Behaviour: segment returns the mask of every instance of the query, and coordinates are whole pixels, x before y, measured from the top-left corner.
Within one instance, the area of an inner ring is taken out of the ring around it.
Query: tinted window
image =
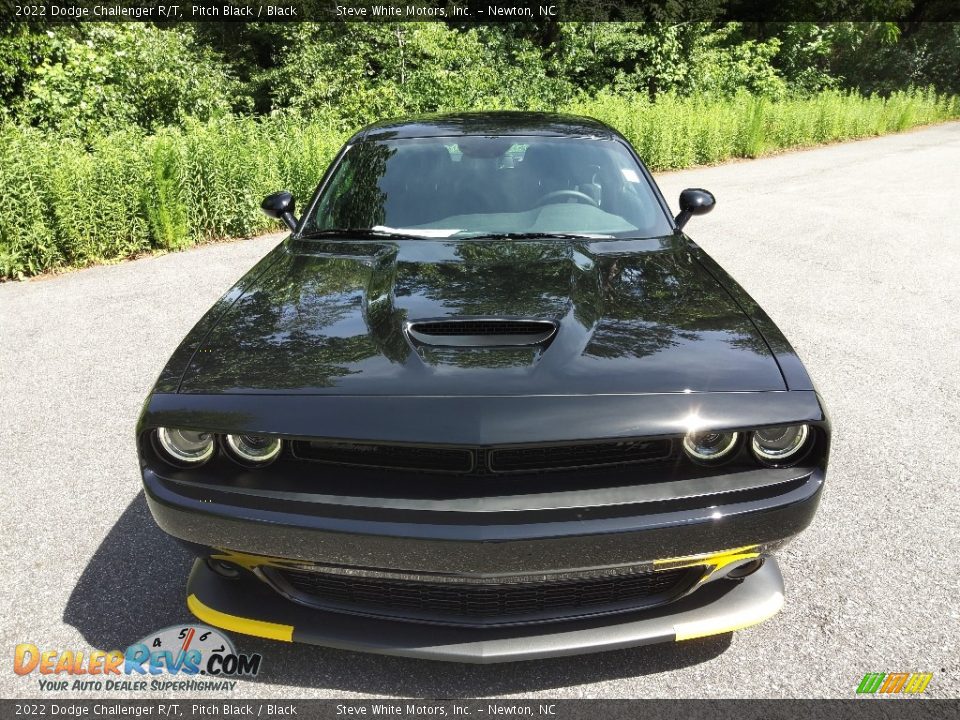
[[[573,138],[467,136],[452,138],[424,138],[358,143],[345,154],[305,230],[383,228],[428,237],[468,236],[477,234],[543,232],[607,235],[622,237],[651,237],[669,234],[672,228],[632,155],[619,141]]]

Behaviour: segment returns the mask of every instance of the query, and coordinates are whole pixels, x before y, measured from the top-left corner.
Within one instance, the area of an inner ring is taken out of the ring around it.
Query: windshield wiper
[[[411,239],[416,236],[409,234],[369,228],[334,228],[332,229],[326,229],[310,231],[301,235],[301,239],[317,239],[327,237],[339,237],[349,239],[389,238],[406,239]]]
[[[573,240],[594,239],[611,239],[615,236],[604,234],[593,234],[589,233],[581,234],[549,232],[504,232],[500,233],[496,233],[469,235],[458,235],[459,238],[470,239],[490,240],[509,239],[523,240],[528,239],[569,239]]]

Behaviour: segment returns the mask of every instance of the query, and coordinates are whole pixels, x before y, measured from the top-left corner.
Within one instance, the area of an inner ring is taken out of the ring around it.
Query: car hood
[[[183,343],[193,351],[178,388],[185,393],[288,393],[350,395],[543,395],[766,391],[786,389],[780,370],[763,337],[729,294],[693,255],[685,237],[640,240],[490,240],[290,241],[245,278],[212,327],[199,327]],[[409,322],[461,318],[545,319],[558,328],[548,342],[526,347],[448,347],[419,343],[406,331]]]

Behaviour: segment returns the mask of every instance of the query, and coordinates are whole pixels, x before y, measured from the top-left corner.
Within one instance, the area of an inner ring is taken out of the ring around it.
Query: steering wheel
[[[549,203],[556,198],[565,197],[575,199],[578,201],[585,201],[594,207],[599,208],[599,204],[590,196],[580,191],[567,189],[553,191],[546,194],[539,198],[535,206],[538,207]]]

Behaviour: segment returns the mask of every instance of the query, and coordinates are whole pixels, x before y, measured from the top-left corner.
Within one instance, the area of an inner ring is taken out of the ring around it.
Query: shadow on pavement
[[[439,697],[465,697],[532,692],[666,672],[705,662],[717,657],[730,646],[730,634],[697,641],[657,645],[590,655],[501,665],[477,666],[371,655],[304,645],[294,645],[235,635],[234,640],[239,652],[260,653],[264,658],[261,672],[254,682],[376,695]],[[105,650],[123,648],[157,629],[194,620],[185,605],[185,584],[194,557],[155,525],[141,491],[120,517],[85,568],[65,607],[64,621],[78,629],[91,646]]]

